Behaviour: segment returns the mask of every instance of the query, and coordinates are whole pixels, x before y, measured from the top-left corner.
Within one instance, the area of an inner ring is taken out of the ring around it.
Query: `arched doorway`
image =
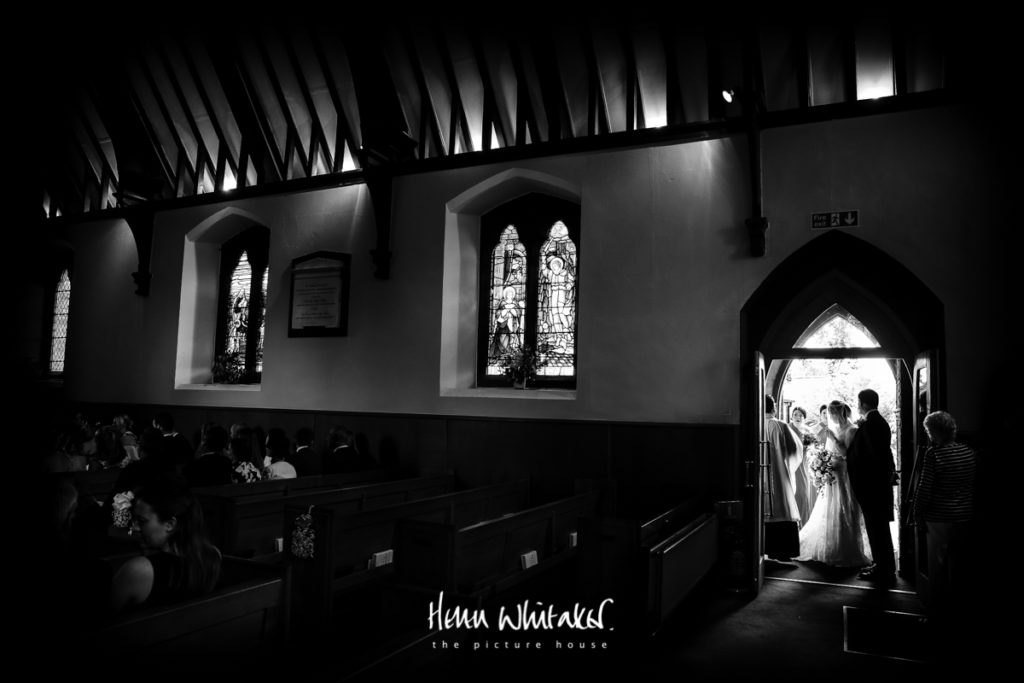
[[[826,421],[822,408],[831,401],[838,401],[851,408],[851,421],[866,417],[858,412],[858,393],[868,387],[879,394],[878,412],[893,429],[889,446],[894,454],[896,471],[901,472],[900,428],[902,417],[899,399],[900,360],[893,360],[868,328],[838,303],[825,310],[798,339],[788,358],[773,359],[767,369],[766,392],[778,399],[777,417],[790,424],[804,439],[803,459],[798,470],[800,482],[806,484],[798,493],[801,520],[806,523],[818,499],[809,463],[812,443],[817,442],[819,423]],[[901,495],[893,495],[893,522],[888,526],[898,564],[901,557],[900,521],[903,512]],[[794,412],[802,410],[801,420],[795,420]]]
[[[897,416],[919,415],[920,398],[926,398],[931,411],[945,403],[937,391],[943,386],[943,306],[934,294],[905,266],[869,243],[836,230],[816,238],[784,260],[753,293],[741,311],[741,349],[745,367],[741,376],[741,470],[744,474],[744,517],[748,536],[748,587],[755,595],[764,580],[764,558],[761,489],[767,454],[763,436],[763,395],[770,394],[779,402],[784,393],[782,385],[794,360],[882,360],[891,370],[895,387]],[[901,471],[898,499],[907,499],[919,444],[917,419],[900,419],[893,425],[896,459]],[[809,337],[831,322],[841,319],[864,331],[871,343],[831,348],[807,343]],[[900,529],[901,563],[900,572],[906,579],[916,578],[914,531],[905,526]]]

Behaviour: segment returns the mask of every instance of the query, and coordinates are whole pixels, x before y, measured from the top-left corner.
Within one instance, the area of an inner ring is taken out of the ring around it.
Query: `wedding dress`
[[[872,562],[863,515],[859,506],[852,494],[847,469],[845,441],[849,442],[855,427],[850,425],[840,432],[838,440],[829,433],[823,450],[831,456],[833,477],[827,477],[832,480],[822,485],[809,518],[799,532],[800,554],[796,559],[803,561],[813,560],[837,567],[860,567]],[[807,457],[814,457],[813,450],[809,447]]]

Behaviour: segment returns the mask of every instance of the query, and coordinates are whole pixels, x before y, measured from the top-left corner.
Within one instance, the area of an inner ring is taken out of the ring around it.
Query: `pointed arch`
[[[880,344],[869,329],[847,310],[837,303],[832,305],[818,316],[797,340],[793,348],[824,348],[817,340],[823,333],[834,330],[839,338],[833,346],[837,346],[845,348],[879,348]]]
[[[488,249],[481,246],[481,216],[501,205],[529,193],[537,193],[580,204],[583,191],[579,185],[550,174],[521,168],[510,168],[502,171],[473,185],[455,196],[446,204],[440,357],[439,386],[441,394],[447,396],[483,395],[488,392],[477,392],[477,357],[479,352],[478,325],[470,322],[481,319],[481,301],[480,260]],[[529,398],[573,398],[575,393],[531,392]]]
[[[873,334],[888,357],[912,359],[919,350],[941,347],[944,343],[943,305],[927,286],[901,263],[870,243],[840,231],[830,231],[808,243],[788,257],[767,276],[741,309],[741,343],[744,351],[762,350],[766,357],[776,357],[790,351],[808,328],[829,308],[837,304],[854,316]]]
[[[242,347],[235,346],[243,365],[237,379],[257,387],[261,377],[264,318],[267,307],[266,281],[269,270],[269,251],[270,231],[255,214],[233,207],[225,207],[198,223],[185,235],[179,309],[178,344],[175,384],[179,389],[212,382],[215,360],[222,371],[224,364],[217,359],[227,351],[232,338],[228,333],[235,301],[231,294],[236,284],[233,280],[244,253],[249,268],[248,293],[245,297],[245,341]],[[242,318],[241,311],[234,318]]]

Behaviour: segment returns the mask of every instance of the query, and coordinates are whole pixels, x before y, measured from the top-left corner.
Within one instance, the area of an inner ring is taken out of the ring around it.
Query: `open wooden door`
[[[765,437],[765,358],[760,352],[754,352],[753,364],[746,382],[747,390],[744,400],[750,413],[747,422],[743,447],[744,486],[743,499],[745,512],[744,519],[747,532],[747,570],[750,574],[748,586],[752,597],[757,596],[764,579],[764,517],[763,494],[767,475],[768,455]]]
[[[940,409],[939,403],[938,358],[937,351],[931,350],[917,354],[911,375],[913,428],[912,433],[913,443],[910,451],[914,462],[903,464],[902,471],[911,475],[902,477],[901,492],[904,500],[908,502],[903,512],[901,523],[901,544],[912,544],[914,565],[913,574],[917,593],[927,605],[929,595],[927,569],[927,537],[925,528],[909,524],[913,495],[920,477],[924,453],[928,446],[928,439],[923,426],[924,418],[931,412]]]

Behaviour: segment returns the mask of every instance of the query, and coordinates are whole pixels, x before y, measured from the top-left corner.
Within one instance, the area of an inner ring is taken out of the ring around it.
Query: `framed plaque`
[[[349,295],[351,254],[319,251],[293,260],[291,272],[291,292],[288,337],[347,336],[347,322]]]

